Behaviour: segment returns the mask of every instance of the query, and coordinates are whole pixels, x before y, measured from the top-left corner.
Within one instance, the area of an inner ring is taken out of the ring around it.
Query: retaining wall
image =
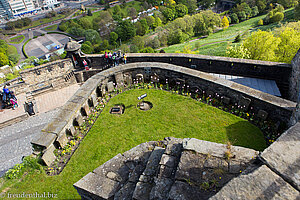
[[[183,81],[192,88],[209,92],[213,95],[217,93],[221,96],[228,97],[230,103],[236,103],[244,107],[246,111],[251,105],[256,113],[262,110],[268,114],[270,119],[281,121],[288,123],[296,106],[296,103],[276,97],[241,85],[233,82],[212,76],[206,73],[202,72],[196,70],[165,63],[146,62],[144,63],[132,63],[108,69],[97,74],[88,79],[82,86],[61,109],[58,115],[42,131],[41,137],[32,142],[35,149],[43,152],[43,159],[48,166],[54,161],[55,157],[53,152],[55,148],[64,146],[67,142],[67,134],[75,134],[75,125],[81,125],[83,122],[84,112],[89,113],[90,109],[97,105],[97,97],[108,88],[110,91],[109,81],[113,81],[118,84],[123,83],[129,83],[138,77],[141,77],[145,80],[151,80],[151,75],[159,78],[161,82],[167,79],[170,81]],[[91,71],[85,73],[94,73]]]

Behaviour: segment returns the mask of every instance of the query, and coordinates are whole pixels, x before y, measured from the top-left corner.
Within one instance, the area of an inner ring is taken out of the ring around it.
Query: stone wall
[[[291,100],[297,102],[300,100],[299,98],[300,96],[300,48],[297,53],[293,59],[291,64],[292,68],[292,71],[290,79],[289,95]]]
[[[147,63],[136,63],[128,64],[108,69],[97,74],[88,79],[81,87],[61,109],[58,115],[42,131],[40,138],[32,142],[35,149],[43,152],[42,158],[47,165],[51,164],[55,158],[53,151],[58,147],[63,147],[67,142],[67,134],[75,135],[75,130],[74,125],[82,125],[84,116],[81,111],[83,108],[87,114],[90,109],[96,105],[97,101],[96,97],[110,89],[108,82],[114,82],[118,84],[123,83],[130,83],[139,76],[146,80],[150,81],[152,75],[158,77],[160,81],[165,82],[166,77],[171,82],[181,81],[189,85],[191,89],[205,90],[213,95],[217,93],[221,96],[227,97],[228,101],[232,104],[236,103],[242,106],[246,112],[251,105],[256,113],[263,112],[271,119],[281,121],[288,123],[291,117],[296,105],[295,103],[234,83],[230,81],[215,77],[203,72],[170,64],[156,63],[145,62]],[[93,74],[93,71],[86,72]]]
[[[230,75],[248,77],[272,80],[275,80],[279,88],[283,98],[289,99],[288,90],[293,86],[289,86],[289,79],[291,75],[292,70],[291,65],[284,63],[271,62],[263,61],[242,59],[223,57],[188,54],[164,53],[158,53],[154,54],[146,53],[141,54],[137,53],[131,53],[127,54],[128,58],[128,63],[143,62],[156,62],[167,63],[185,67],[209,73],[227,74]],[[96,69],[102,69],[105,65],[103,55],[87,55],[91,61],[91,66]]]

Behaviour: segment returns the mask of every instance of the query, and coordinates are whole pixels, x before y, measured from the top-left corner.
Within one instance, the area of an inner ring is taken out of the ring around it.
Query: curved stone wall
[[[282,121],[288,123],[291,117],[296,105],[295,103],[240,85],[224,79],[214,77],[206,73],[187,68],[165,63],[145,62],[147,63],[134,63],[123,65],[105,70],[93,76],[84,83],[81,87],[61,109],[58,115],[42,131],[41,137],[32,142],[35,149],[43,152],[43,159],[47,165],[51,164],[55,158],[53,151],[58,146],[63,147],[67,142],[67,134],[75,134],[74,124],[81,125],[83,122],[83,116],[81,111],[83,108],[87,114],[91,108],[97,105],[97,101],[96,97],[99,96],[107,90],[110,90],[112,82],[119,84],[124,82],[129,83],[138,77],[142,77],[146,81],[151,81],[151,75],[155,76],[164,82],[166,78],[171,82],[182,81],[190,86],[191,90],[197,89],[209,92],[213,95],[216,93],[227,98],[231,104],[235,103],[241,105],[247,111],[251,105],[255,112],[263,111],[269,114],[270,119]]]
[[[283,98],[289,99],[289,90],[292,86],[289,81],[291,76],[292,68],[291,64],[264,61],[234,58],[189,54],[165,53],[129,53],[127,61],[128,63],[143,62],[154,62],[167,63],[185,67],[208,73],[213,73],[247,77],[258,78],[262,79],[275,80],[279,88]],[[91,62],[91,66],[95,69],[102,69],[105,64],[103,57],[103,55],[96,54],[94,55],[87,55]]]

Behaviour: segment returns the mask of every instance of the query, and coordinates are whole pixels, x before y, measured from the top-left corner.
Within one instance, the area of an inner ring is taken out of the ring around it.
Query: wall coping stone
[[[273,169],[290,182],[300,191],[300,123],[298,122],[281,135],[273,144],[263,151],[261,157],[265,160],[267,165],[272,169]]]
[[[190,139],[191,138],[185,138],[183,141],[183,149],[186,150],[190,150],[203,154],[209,154],[212,156],[218,157],[220,158],[224,158],[224,154],[228,149],[227,150],[227,145],[223,144],[206,141],[200,140],[194,138]],[[253,159],[257,157],[259,153],[259,152],[248,148],[236,146],[231,146],[231,154],[237,158],[235,159],[248,161]]]
[[[217,194],[210,198],[210,200],[229,199],[283,199],[287,200],[292,199],[298,199],[300,193],[292,187],[280,177],[274,173],[267,167],[264,165],[251,173],[247,174],[242,173],[239,177],[235,178],[225,185]]]
[[[39,138],[35,139],[36,140],[31,141],[31,144],[42,146],[42,147],[47,148],[52,144],[53,144],[53,143],[57,137],[55,134],[51,133],[42,132]]]
[[[55,61],[48,63],[43,64],[35,67],[23,70],[20,72],[18,73],[21,75],[25,73],[26,73],[37,70],[47,67],[51,67],[51,65],[55,65],[61,63],[63,63],[67,61],[72,62],[70,58],[66,58],[68,59],[64,59],[56,61]]]

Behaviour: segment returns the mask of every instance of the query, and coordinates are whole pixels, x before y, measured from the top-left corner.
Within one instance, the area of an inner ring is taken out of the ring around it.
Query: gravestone
[[[112,82],[108,82],[107,85],[108,92],[110,92],[114,91],[114,83]]]
[[[266,120],[268,116],[268,113],[267,112],[263,110],[259,110],[258,113],[257,117],[261,119],[262,120]]]
[[[156,83],[160,82],[159,81],[159,77],[155,72],[152,76],[151,74],[151,82]]]
[[[242,107],[240,108],[244,111],[247,111],[251,102],[251,99],[247,98],[243,96],[242,96],[240,100],[239,101],[238,105]]]
[[[126,73],[125,75],[124,73],[124,80],[125,84],[130,85],[132,84],[132,78],[130,73]]]
[[[143,83],[144,82],[144,78],[143,74],[136,74],[136,79],[138,83]]]
[[[118,86],[120,86],[125,83],[124,82],[123,73],[122,72],[119,72],[115,74],[115,79]]]
[[[47,166],[50,166],[52,163],[56,158],[56,157],[53,152],[54,152],[55,148],[53,144],[52,143],[44,153],[42,157],[43,162],[44,161]]]

